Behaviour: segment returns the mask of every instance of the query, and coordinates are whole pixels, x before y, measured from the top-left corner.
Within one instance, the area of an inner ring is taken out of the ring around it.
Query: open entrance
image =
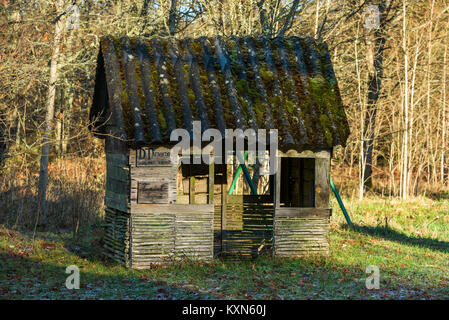
[[[233,258],[254,258],[266,251],[271,251],[272,247],[273,225],[273,199],[274,181],[273,177],[260,171],[259,164],[250,165],[244,156],[245,163],[241,166],[234,157],[233,163],[226,166],[227,183],[223,185],[222,203],[220,204],[221,216],[221,245],[220,252],[222,256]]]
[[[315,158],[295,158],[283,157],[281,160],[281,175],[280,198],[280,207],[299,207],[301,208],[315,207]]]
[[[273,200],[274,180],[272,176],[261,174],[258,165],[249,165],[247,159],[243,167],[234,160],[232,164],[179,164],[177,178],[177,204],[214,204],[214,255],[219,256],[242,258],[250,258],[255,257],[267,250],[271,250],[272,246],[273,212]]]

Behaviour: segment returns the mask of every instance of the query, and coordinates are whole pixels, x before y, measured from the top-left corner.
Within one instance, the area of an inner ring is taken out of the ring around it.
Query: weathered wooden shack
[[[152,264],[185,257],[208,260],[217,255],[233,257],[254,257],[265,251],[280,257],[293,257],[316,253],[328,254],[328,233],[331,210],[329,206],[329,172],[333,146],[345,144],[349,130],[327,45],[308,38],[293,37],[269,39],[263,38],[220,38],[177,39],[167,38],[138,39],[103,37],[101,41],[97,64],[94,98],[90,113],[91,127],[96,136],[105,139],[107,171],[105,204],[106,208],[104,247],[107,256],[132,268],[147,268]],[[257,166],[242,166],[211,164],[182,164],[170,161],[170,151],[174,143],[170,141],[170,133],[177,128],[184,128],[192,135],[193,121],[200,121],[202,130],[215,127],[223,133],[228,128],[278,129],[277,172],[273,175],[258,175]],[[239,176],[240,169],[250,176],[252,188],[247,187],[248,181]]]

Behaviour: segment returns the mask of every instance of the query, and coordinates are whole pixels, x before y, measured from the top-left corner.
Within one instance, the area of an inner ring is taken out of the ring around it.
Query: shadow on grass
[[[92,270],[85,270],[85,266],[79,264],[80,272],[80,290],[68,290],[65,285],[68,275],[65,271],[66,267],[46,262],[39,261],[32,257],[11,252],[0,252],[0,259],[3,263],[0,267],[0,300],[5,299],[116,299],[146,299],[155,300],[202,299],[219,299],[211,295],[200,292],[194,288],[188,289],[176,284],[170,284],[162,280],[151,279],[146,275],[130,271],[129,274],[115,275],[100,274]]]
[[[366,226],[354,225],[353,230],[357,232],[369,235],[374,237],[381,238],[388,240],[393,241],[407,245],[411,245],[419,247],[427,248],[445,253],[449,253],[449,242],[447,242],[429,238],[417,237],[409,236],[403,233],[397,231],[389,227],[381,226],[374,227],[370,226]]]
[[[65,248],[70,247],[83,260],[62,252],[52,251],[59,249],[50,246],[51,243],[41,244],[39,249],[48,251],[48,256],[42,251],[37,255],[27,249],[32,243],[24,239],[14,239],[20,235],[4,233],[3,238],[11,238],[11,244],[0,248],[0,299],[161,299],[228,299],[232,298],[249,299],[327,299],[372,298],[382,299],[395,298],[429,299],[441,294],[442,290],[428,287],[417,288],[412,287],[403,293],[401,284],[386,282],[384,291],[374,292],[365,289],[363,281],[355,283],[354,280],[366,276],[361,267],[336,264],[326,265],[326,258],[290,259],[275,259],[265,258],[250,262],[230,262],[218,261],[214,264],[179,264],[145,270],[124,269],[114,263],[104,259],[94,252],[100,250],[95,242],[99,235],[86,236],[76,241],[62,240]],[[69,275],[65,273],[66,266],[76,264],[80,269],[80,290],[68,290],[65,286],[66,279]],[[65,261],[59,264],[55,261]],[[21,247],[19,251],[17,245]]]

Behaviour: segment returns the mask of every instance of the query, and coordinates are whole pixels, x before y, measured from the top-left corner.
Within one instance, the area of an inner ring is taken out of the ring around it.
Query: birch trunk
[[[415,84],[417,65],[419,55],[420,43],[419,39],[417,44],[416,44],[414,60],[413,67],[413,71],[412,69],[413,74],[411,82],[410,103],[410,110],[409,133],[409,144],[410,148],[408,148],[409,153],[408,158],[408,171],[407,169],[408,176],[406,181],[409,195],[410,193],[411,176],[414,168],[413,164],[413,160],[412,147],[415,140],[413,140],[414,121],[415,113],[414,115],[415,101]]]
[[[404,63],[404,75],[405,79],[404,92],[404,125],[403,148],[403,162],[402,166],[403,170],[402,177],[402,198],[406,200],[408,193],[408,188],[407,184],[408,178],[408,135],[409,131],[408,96],[408,60],[407,45],[406,22],[406,1],[404,0],[403,3],[403,41]]]
[[[431,68],[432,56],[431,58],[432,52],[432,39],[433,19],[433,15],[435,0],[432,1],[430,12],[429,22],[430,22],[429,26],[428,41],[428,52],[427,75],[427,93],[426,97],[427,113],[426,136],[427,145],[429,149],[428,151],[429,157],[427,157],[427,184],[430,185],[431,175],[431,159],[433,155],[433,145],[432,140],[430,135],[431,129],[431,114],[430,110],[431,86]]]
[[[447,111],[446,100],[446,92],[447,70],[447,38],[446,36],[446,41],[444,49],[444,54],[443,63],[444,67],[443,72],[443,86],[442,90],[443,94],[442,103],[442,138],[441,145],[442,149],[441,154],[440,173],[441,179],[441,183],[444,184],[444,180],[445,158],[445,149],[447,148],[446,137],[446,120],[447,122],[446,115]]]
[[[363,143],[364,139],[363,135],[364,129],[364,104],[362,99],[361,90],[361,76],[360,72],[358,55],[359,27],[357,29],[356,41],[354,42],[355,62],[357,77],[358,87],[357,85],[358,93],[358,97],[360,108],[360,132],[361,136],[360,151],[361,149],[360,156],[359,166],[360,172],[359,195],[359,199],[362,200],[364,195],[364,182],[363,178],[364,176],[365,160],[363,150]]]
[[[314,36],[316,40],[318,37],[318,30],[319,18],[320,4],[320,0],[316,0],[316,4],[315,21]]]

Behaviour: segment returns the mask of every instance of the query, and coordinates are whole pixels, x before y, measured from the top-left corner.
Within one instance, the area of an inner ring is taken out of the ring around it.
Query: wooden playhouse
[[[196,39],[179,39],[167,38],[137,39],[104,37],[101,41],[97,64],[94,98],[90,112],[91,128],[97,137],[105,139],[107,170],[105,204],[105,229],[104,246],[105,254],[112,259],[133,268],[147,268],[152,264],[181,258],[210,259],[218,255],[235,258],[254,257],[266,252],[279,258],[328,253],[328,233],[331,210],[329,206],[329,172],[333,146],[345,144],[349,130],[337,83],[326,44],[316,42],[312,39],[295,37],[269,39],[248,37],[242,38],[205,37]],[[170,133],[177,128],[184,128],[191,134],[193,121],[200,121],[202,130],[215,127],[223,133],[228,128],[278,129],[277,170],[273,175],[259,175],[257,165],[239,166],[232,164],[184,164],[170,161],[170,151],[174,144],[170,139]]]

